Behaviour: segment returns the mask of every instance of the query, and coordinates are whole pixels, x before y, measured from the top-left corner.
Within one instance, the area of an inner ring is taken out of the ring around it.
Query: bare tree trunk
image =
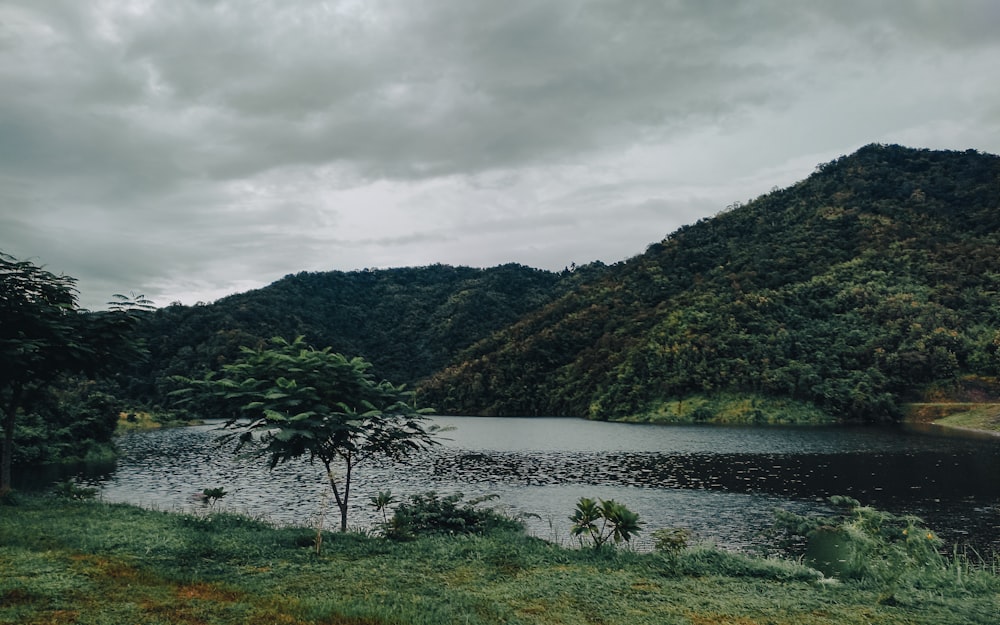
[[[352,471],[352,457],[349,452],[344,457],[346,465],[346,471],[344,483],[343,504],[341,507],[341,532],[347,532],[348,502],[350,490]]]
[[[349,457],[345,456],[344,459],[347,466],[343,494],[339,489],[329,460],[325,458],[322,459],[327,471],[328,481],[333,492],[340,514],[341,519],[340,528],[341,532],[347,532],[348,503],[351,474],[351,462]]]

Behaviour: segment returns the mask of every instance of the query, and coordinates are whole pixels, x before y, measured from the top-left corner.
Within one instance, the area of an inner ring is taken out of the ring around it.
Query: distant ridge
[[[442,368],[455,354],[484,337],[511,324],[559,294],[582,277],[549,272],[513,264],[484,269],[435,265],[426,267],[344,272],[304,272],[287,276],[264,288],[229,296],[211,304],[190,307],[177,304],[163,308],[148,316],[140,329],[152,355],[147,363],[121,376],[134,398],[169,405],[166,395],[171,389],[170,375],[199,376],[223,366],[237,355],[241,346],[254,347],[274,336],[290,338],[301,335],[312,345],[366,358],[375,365],[375,374],[398,383],[411,383]]]

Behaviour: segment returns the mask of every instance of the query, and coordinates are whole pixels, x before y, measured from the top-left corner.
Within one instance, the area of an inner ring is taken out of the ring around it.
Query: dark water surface
[[[533,535],[568,543],[569,516],[580,496],[614,498],[641,514],[648,532],[659,527],[687,527],[699,538],[740,550],[761,543],[760,532],[770,526],[776,506],[801,512],[825,510],[824,498],[839,493],[893,512],[919,514],[946,539],[987,551],[1000,551],[1000,439],[947,436],[939,432],[870,427],[768,428],[704,426],[659,426],[595,422],[560,418],[505,418],[437,417],[434,422],[452,428],[442,446],[401,466],[361,466],[354,475],[350,525],[364,527],[376,521],[367,498],[386,488],[401,497],[430,490],[471,496],[498,494],[496,504],[513,514],[538,515],[526,520]],[[200,508],[197,496],[203,488],[222,486],[231,494],[219,503],[225,508],[282,522],[313,525],[324,512],[327,526],[336,527],[336,511],[320,466],[298,461],[268,471],[263,461],[244,460],[215,448],[215,424],[124,435],[119,440],[121,456],[114,468],[84,476],[83,481],[100,487],[104,499],[172,510]]]

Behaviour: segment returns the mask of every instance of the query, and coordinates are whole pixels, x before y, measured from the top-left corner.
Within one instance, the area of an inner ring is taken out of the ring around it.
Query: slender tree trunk
[[[351,482],[352,466],[352,458],[349,452],[345,457],[346,471],[344,483],[343,504],[341,507],[341,532],[347,532],[348,506],[348,502]]]
[[[347,467],[343,494],[339,489],[329,460],[325,458],[322,459],[327,471],[328,481],[333,492],[340,514],[341,519],[340,528],[341,532],[347,532],[348,503],[351,475],[351,459],[347,456],[343,456]]]

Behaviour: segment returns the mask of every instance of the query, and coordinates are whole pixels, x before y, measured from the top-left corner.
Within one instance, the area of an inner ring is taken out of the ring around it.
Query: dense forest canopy
[[[686,398],[730,392],[791,399],[846,419],[879,420],[897,418],[899,400],[936,390],[948,394],[964,384],[989,388],[1000,369],[1000,246],[1000,158],[983,153],[918,150],[897,146],[873,145],[819,167],[808,179],[682,228],[629,261],[610,268],[600,280],[581,285],[471,348],[421,386],[424,401],[448,413],[511,415],[562,414],[602,419],[649,415]]]
[[[342,272],[303,272],[286,277],[262,289],[229,296],[212,304],[192,306],[169,305],[148,316],[139,330],[152,355],[142,368],[124,372],[121,378],[132,399],[163,404],[172,386],[170,376],[196,377],[210,371],[216,371],[239,355],[240,346],[257,347],[278,336],[291,340],[300,335],[315,347],[329,347],[340,353],[364,358],[373,364],[376,376],[398,383],[411,384],[443,368],[461,350],[511,324],[584,278],[585,270],[561,274],[510,264],[487,269],[435,265],[426,267]]]

